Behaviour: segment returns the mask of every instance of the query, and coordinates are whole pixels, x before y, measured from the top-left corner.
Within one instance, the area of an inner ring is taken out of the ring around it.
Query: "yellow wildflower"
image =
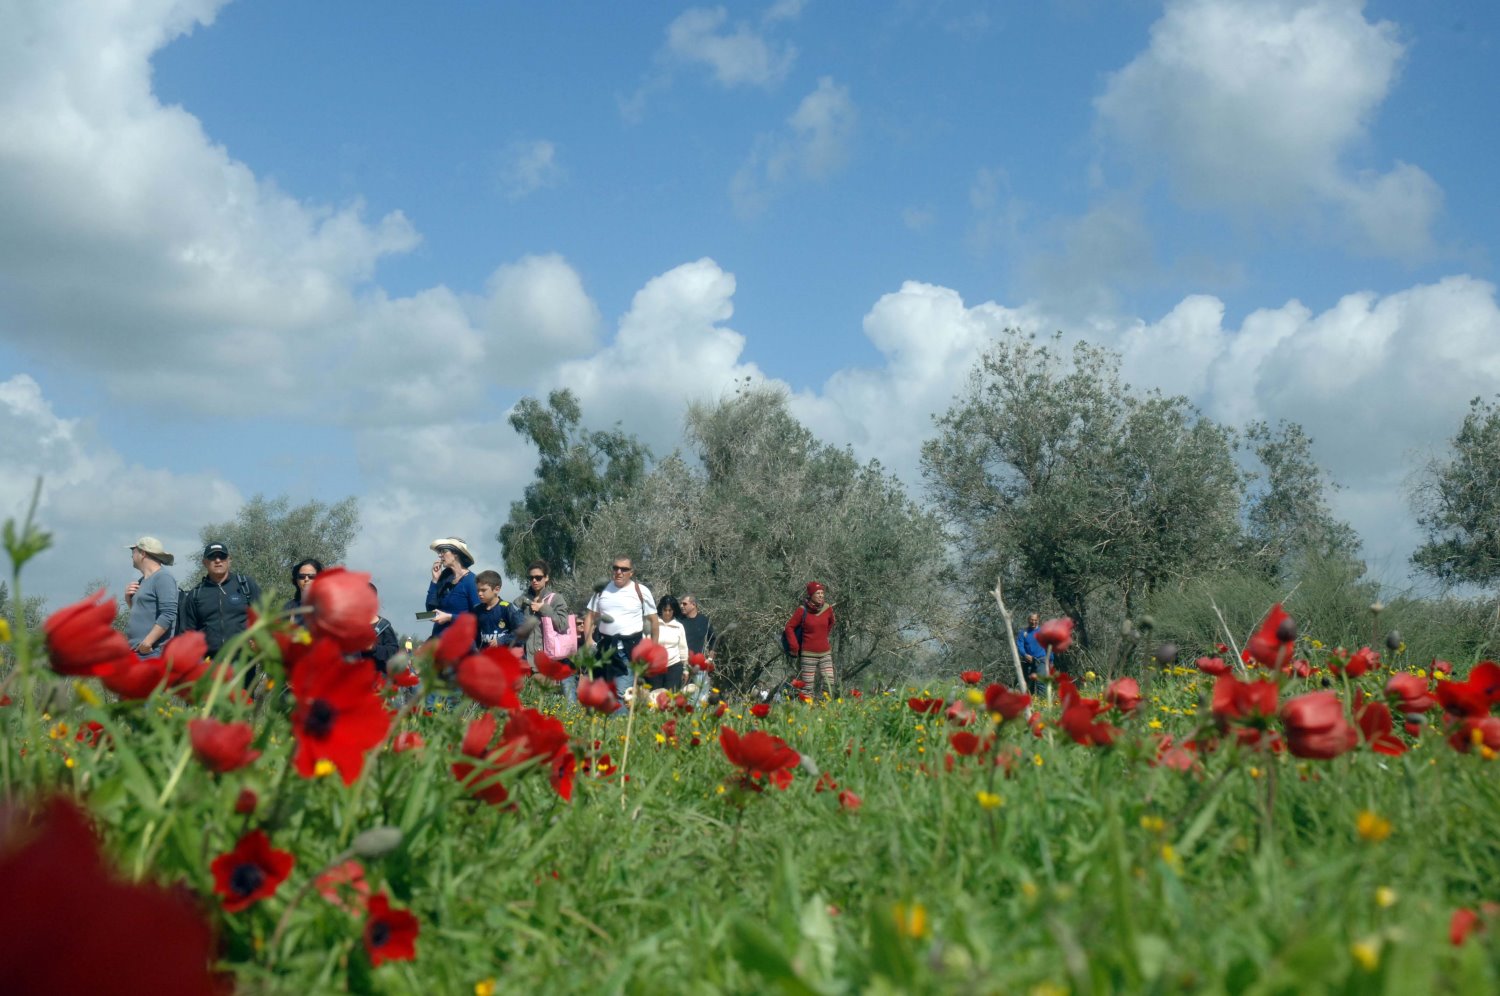
[[[1161,729],[1163,726],[1162,722],[1158,719],[1153,718],[1148,723],[1148,727],[1152,729]]]
[[[1373,972],[1378,968],[1380,951],[1377,939],[1366,939],[1350,944],[1350,952],[1355,960],[1365,972]]]
[[[967,701],[971,704],[977,705],[985,703],[984,695],[979,689],[969,689],[966,694]]]
[[[997,794],[981,790],[976,793],[976,797],[981,807],[987,810],[992,810],[998,808],[1003,805],[1003,799]]]
[[[97,706],[101,705],[101,700],[91,686],[80,681],[75,681],[73,687],[76,694],[86,703],[91,706]]]
[[[914,938],[921,938],[926,936],[928,932],[927,916],[925,908],[922,904],[914,902],[909,905],[901,903],[894,904],[893,913],[897,931],[906,936]]]
[[[493,996],[496,991],[496,980],[492,977],[477,981],[474,986],[474,996]]]
[[[1023,881],[1020,886],[1021,891],[1024,897],[1029,900],[1034,900],[1037,896],[1039,892],[1038,886],[1029,879]]]
[[[314,767],[314,777],[323,777],[333,774],[337,769],[333,762],[325,758],[317,761]]]
[[[11,629],[8,621],[0,617],[0,643],[9,643],[12,639]]]
[[[75,765],[75,761],[73,757],[69,756],[65,760],[65,766],[71,770]]]
[[[1377,887],[1375,894],[1375,901],[1377,906],[1382,909],[1389,908],[1396,903],[1398,896],[1394,889],[1386,886]]]
[[[52,727],[49,731],[49,738],[55,740],[60,740],[67,736],[68,732],[68,725],[64,722],[59,722]]]
[[[1041,767],[1045,764],[1043,757],[1039,754],[1033,754],[1033,765],[1037,767]]]
[[[1145,815],[1140,818],[1140,825],[1142,828],[1152,832],[1159,833],[1163,831],[1165,827],[1165,822],[1160,816]]]
[[[1162,845],[1160,852],[1161,857],[1163,861],[1170,869],[1179,874],[1182,872],[1182,865],[1181,858],[1170,843]]]
[[[1096,674],[1093,670],[1089,670],[1085,672],[1084,677],[1086,681],[1092,681],[1096,680]]]
[[[1358,834],[1363,840],[1370,842],[1381,842],[1388,838],[1393,830],[1390,822],[1372,811],[1363,810],[1357,815],[1356,826]]]

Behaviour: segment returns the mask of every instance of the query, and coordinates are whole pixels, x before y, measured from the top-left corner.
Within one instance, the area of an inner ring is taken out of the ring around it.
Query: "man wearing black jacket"
[[[261,598],[261,590],[253,578],[232,572],[229,551],[224,543],[216,542],[207,545],[203,553],[204,579],[195,587],[183,592],[178,615],[178,631],[201,631],[206,638],[208,655],[213,658],[229,639],[247,627],[249,610]]]

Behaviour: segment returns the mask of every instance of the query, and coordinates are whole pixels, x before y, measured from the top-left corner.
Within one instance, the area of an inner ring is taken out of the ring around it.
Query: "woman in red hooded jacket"
[[[835,621],[833,606],[826,601],[826,590],[820,582],[812,581],[807,584],[804,602],[792,615],[785,627],[786,645],[800,664],[800,678],[804,685],[803,693],[816,696],[816,680],[821,675],[825,692],[831,697],[836,697],[835,672],[831,651],[830,634]]]

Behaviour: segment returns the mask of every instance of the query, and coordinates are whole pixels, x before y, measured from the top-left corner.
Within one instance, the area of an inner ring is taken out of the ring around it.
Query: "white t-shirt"
[[[626,636],[646,632],[645,620],[655,613],[655,599],[647,585],[630,582],[622,589],[612,582],[591,598],[585,607],[590,611],[611,616],[613,621],[608,623],[600,622],[597,628],[601,634],[614,636]]]
[[[658,641],[669,653],[669,665],[686,664],[689,654],[689,650],[685,628],[681,622],[675,618],[670,621],[658,620]]]

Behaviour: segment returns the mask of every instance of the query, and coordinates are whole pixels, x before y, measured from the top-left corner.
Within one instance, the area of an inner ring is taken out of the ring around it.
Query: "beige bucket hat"
[[[137,550],[150,556],[164,565],[171,566],[175,559],[174,555],[166,552],[160,540],[151,536],[142,536],[134,543],[129,545],[128,549]]]

